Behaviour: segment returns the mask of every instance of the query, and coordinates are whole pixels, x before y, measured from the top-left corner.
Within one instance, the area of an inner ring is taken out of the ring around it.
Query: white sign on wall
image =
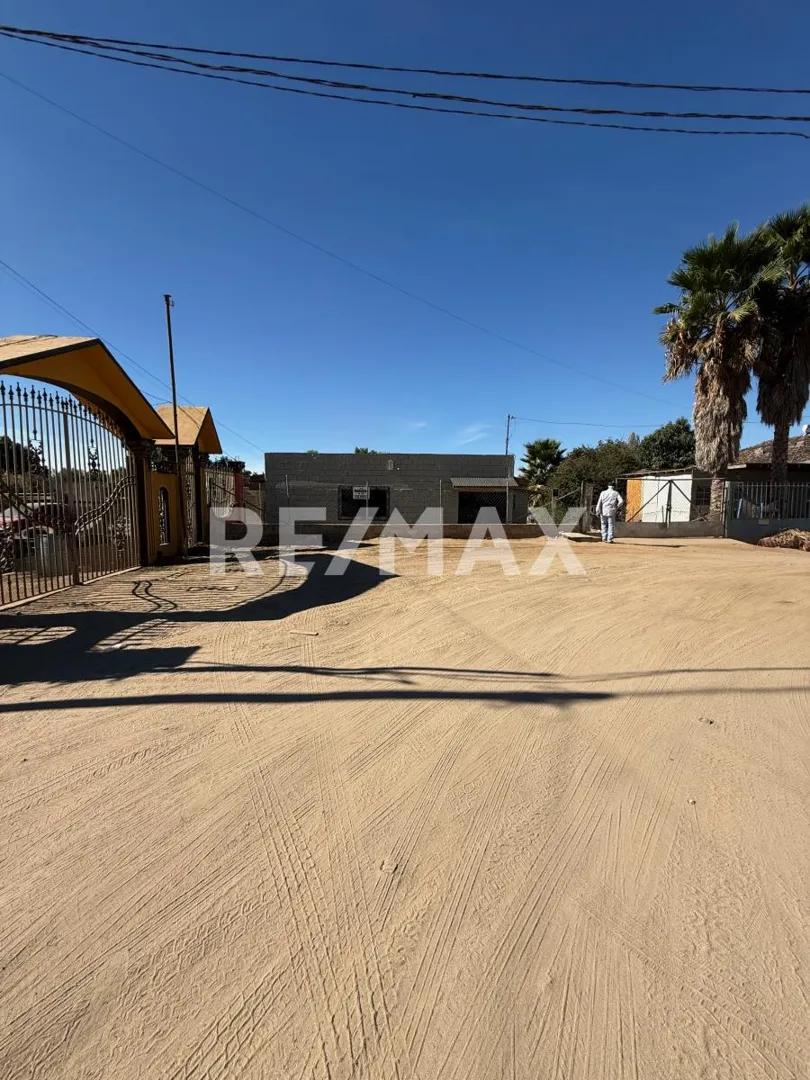
[[[353,486],[352,491],[352,496],[354,500],[367,500],[369,497],[369,490],[368,485],[361,485],[359,486]]]

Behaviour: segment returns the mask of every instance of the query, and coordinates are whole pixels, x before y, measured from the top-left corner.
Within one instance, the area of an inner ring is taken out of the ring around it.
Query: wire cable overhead
[[[344,81],[297,74],[289,74],[278,70],[245,66],[212,64],[207,62],[190,60],[167,52],[151,52],[133,48],[117,47],[99,44],[87,49],[69,46],[69,50],[106,59],[124,59],[96,51],[112,49],[130,56],[137,56],[163,64],[167,61],[187,66],[191,73],[198,71],[251,75],[263,78],[272,78],[335,89],[431,100],[447,101],[526,111],[646,118],[737,120],[810,123],[810,114],[789,114],[682,111],[654,110],[634,110],[596,106],[565,106],[485,98],[439,91],[427,91]],[[4,36],[17,36],[18,40],[30,41],[0,28]],[[48,41],[36,41],[37,44],[50,45]]]
[[[643,111],[507,102],[448,93],[373,86],[235,65],[214,65],[176,56],[170,50],[210,55],[270,60],[279,63],[293,63],[463,77],[659,89],[727,90],[736,88],[638,83],[450,71],[438,69],[408,68],[230,52],[186,46],[169,46],[118,39],[98,38],[0,25],[0,34],[8,38],[126,64],[204,78],[228,81],[277,91],[405,109],[570,126],[672,134],[810,138],[810,134],[800,131],[712,129],[627,124],[531,115],[525,112],[582,113],[595,116],[614,115],[643,118],[738,119],[810,122],[810,115],[790,115]],[[3,78],[177,176],[315,250],[425,306],[491,338],[588,379],[655,401],[663,400],[559,360],[401,286],[299,234],[159,158],[0,71]],[[341,90],[404,96],[486,106],[487,111],[356,96],[337,92]],[[7,264],[1,264],[82,326],[82,322]],[[243,73],[304,83],[307,87],[283,85],[242,77]],[[165,386],[164,381],[121,352],[133,364]],[[747,87],[752,92],[793,92],[781,89]],[[525,110],[517,113],[493,112],[492,107]]]
[[[171,385],[142,364],[61,303],[30,279],[6,261],[0,258],[0,267],[55,309],[69,318],[83,329],[103,342],[110,350],[162,386],[171,392]],[[218,426],[227,431],[263,454],[264,450],[242,434],[218,419]],[[164,399],[150,391],[141,390],[147,396],[158,402]],[[195,407],[189,399],[179,395],[180,400],[187,406]],[[179,403],[178,407],[185,415],[189,415],[183,405]]]
[[[230,65],[219,65],[187,59],[171,53],[168,46],[148,46],[165,50],[157,52],[135,45],[113,45],[104,40],[39,31],[24,31],[0,25],[0,34],[10,39],[138,67],[167,71],[172,73],[252,86],[273,91],[394,108],[560,125],[644,132],[709,136],[810,138],[806,132],[778,129],[694,128],[605,122],[597,118],[612,117],[664,120],[745,121],[763,123],[810,123],[810,114],[724,113],[660,110],[635,110],[597,106],[557,105],[486,98],[447,92],[383,86],[288,73],[272,69]],[[587,116],[596,120],[560,119],[557,114]],[[296,85],[281,85],[267,79],[279,79]],[[447,102],[451,105],[437,105],[432,102]]]
[[[708,84],[652,82],[621,79],[602,79],[511,73],[390,65],[361,62],[218,49],[187,45],[147,42],[135,40],[62,33],[46,30],[0,25],[0,31],[38,39],[111,46],[117,45],[140,48],[242,59],[262,60],[279,63],[408,74],[415,74],[445,77],[549,84],[709,93],[715,92],[778,95],[810,95],[810,87],[781,87],[727,84]]]
[[[649,400],[667,403],[664,399],[622,384],[553,357],[540,350],[478,322],[421,294],[405,287],[274,220],[259,210],[238,200],[100,125],[1,71],[0,77],[61,112],[179,178],[308,248],[397,293],[460,324],[552,365],[572,372],[590,380]]]

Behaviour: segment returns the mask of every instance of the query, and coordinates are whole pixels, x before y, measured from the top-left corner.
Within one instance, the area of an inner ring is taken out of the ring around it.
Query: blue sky
[[[737,219],[744,228],[807,197],[810,146],[798,140],[697,139],[457,118],[327,102],[128,68],[0,39],[0,70],[285,227],[415,294],[542,354],[524,351],[404,296],[186,182],[9,83],[0,80],[2,258],[146,368],[166,378],[162,293],[173,292],[179,388],[185,400],[212,405],[227,450],[258,466],[264,449],[477,451],[501,450],[506,414],[600,426],[518,423],[516,441],[551,434],[568,445],[651,427],[691,410],[690,384],[661,385],[663,360],[651,307],[670,297],[665,281],[685,247]],[[252,0],[126,3],[5,0],[0,6],[3,23],[249,50],[406,64],[659,81],[806,85],[810,8],[788,4],[777,19],[759,3],[679,3],[637,2],[564,5],[416,0],[406,5],[318,0],[272,5]],[[496,89],[520,100],[721,111],[810,111],[810,98],[711,95],[500,84]],[[0,332],[83,333],[81,327],[0,271]],[[139,386],[164,400],[163,387],[130,366]],[[759,441],[768,431],[752,424],[744,441]]]

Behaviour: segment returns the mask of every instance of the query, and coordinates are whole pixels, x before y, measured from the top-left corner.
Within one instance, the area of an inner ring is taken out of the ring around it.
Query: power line
[[[512,415],[512,419],[517,422],[534,423],[555,426],[572,426],[630,431],[635,431],[639,429],[655,429],[668,422],[632,424],[612,424],[578,421],[564,421],[525,417]],[[762,426],[767,427],[771,426],[762,421],[755,421],[744,421],[744,426]]]
[[[598,428],[607,428],[623,430],[634,430],[638,428],[654,428],[660,425],[655,424],[605,424],[592,422],[551,420],[518,416],[512,416],[515,421],[531,423],[546,424],[556,426],[578,426]]]
[[[34,282],[4,260],[0,258],[0,265],[8,272],[38,295],[58,311],[65,315],[89,333],[103,341],[136,368],[166,388],[170,388],[168,383],[153,373],[109,340],[104,338],[97,330],[85,322],[78,316],[63,305]]]
[[[132,357],[90,325],[7,262],[0,257],[0,266],[33,291],[57,310],[67,316],[77,324],[100,340],[118,355],[122,357],[135,367],[167,389],[171,389],[170,385]],[[605,429],[633,430],[643,428],[655,429],[662,424],[604,424],[593,422],[551,420],[512,415],[511,419],[516,422],[535,423],[556,426],[575,426]],[[264,455],[264,450],[247,438],[221,421],[217,421],[217,426],[229,432]],[[743,426],[770,426],[761,421],[746,421]],[[159,402],[160,396],[148,391],[141,391],[147,396]],[[194,407],[189,399],[182,397],[185,404]],[[187,416],[191,416],[181,405],[177,407]]]
[[[387,286],[452,318],[498,339],[507,344],[530,353],[543,360],[604,384],[657,401],[663,400],[623,386],[549,357],[532,348],[471,321],[417,294],[411,292],[269,219],[257,211],[244,205],[118,136],[59,103],[8,75],[0,71],[1,77],[43,101],[152,162],[166,169],[291,237]],[[133,365],[165,388],[171,389],[167,383],[110,341],[1,258],[0,265],[54,307],[106,344]],[[600,424],[592,422],[550,420],[515,416],[516,421],[563,426],[580,426],[621,429],[654,428],[656,424]],[[262,448],[220,421],[220,426],[229,431],[244,442],[263,453]],[[157,400],[158,396],[148,391],[148,396]],[[760,422],[750,421],[746,423],[767,426]],[[193,404],[187,399],[183,398],[187,405]]]
[[[6,261],[0,258],[0,265],[15,278],[33,291],[58,311],[62,313],[103,343],[112,351],[165,388],[171,390],[170,384],[155,374],[132,357],[62,304]],[[264,455],[264,450],[236,430],[217,420],[217,426],[223,428]],[[158,402],[159,395],[146,391],[141,391]],[[193,403],[188,398],[182,398],[186,405],[193,407]],[[192,416],[179,404],[179,409],[188,417]]]
[[[14,85],[144,158],[290,238],[411,300],[481,333],[543,361],[591,380],[652,401],[668,404],[665,400],[594,374],[552,357],[534,348],[489,328],[402,286],[269,218],[261,212],[239,201],[150,153],[5,73],[0,72],[0,76]]]
[[[46,30],[0,26],[0,31],[9,31],[32,38],[42,38],[79,43],[114,45],[244,59],[262,60],[281,63],[394,73],[415,74],[483,80],[492,80],[564,85],[683,91],[688,92],[720,92],[762,94],[810,94],[810,88],[771,87],[767,86],[651,82],[628,80],[616,80],[463,70],[390,65],[351,61],[340,61],[321,58],[310,58],[251,52],[242,52],[185,45],[145,42],[135,40],[62,33]]]
[[[139,60],[57,42],[28,38],[0,29],[0,35],[16,40],[127,65],[292,94],[416,111],[483,117],[500,120],[519,120],[536,123],[639,132],[721,137],[769,137],[810,139],[809,134],[790,130],[710,129],[581,121],[493,111],[488,107],[547,112],[584,114],[593,116],[612,115],[643,118],[700,119],[802,122],[810,122],[810,116],[803,115],[682,113],[662,111],[638,111],[589,107],[567,107],[525,103],[511,103],[444,93],[375,87],[269,72],[273,77],[337,88],[343,88],[423,99],[455,101],[486,106],[488,111],[469,108],[464,109],[387,100],[375,97],[360,97],[331,90],[318,90],[286,86],[239,76],[175,67],[164,61],[171,58],[178,63],[190,64],[194,62],[175,57]],[[144,57],[158,54],[134,53]]]

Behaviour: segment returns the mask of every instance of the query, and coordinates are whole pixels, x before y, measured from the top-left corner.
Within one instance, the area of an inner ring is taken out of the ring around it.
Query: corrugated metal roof
[[[507,482],[506,477],[451,477],[450,481],[453,488],[504,488]],[[517,481],[513,475],[508,482],[511,489],[519,486]]]
[[[700,478],[710,475],[693,465],[689,465],[681,468],[673,468],[656,470],[654,469],[641,469],[618,475],[617,479],[656,477],[680,476],[691,475]]]

